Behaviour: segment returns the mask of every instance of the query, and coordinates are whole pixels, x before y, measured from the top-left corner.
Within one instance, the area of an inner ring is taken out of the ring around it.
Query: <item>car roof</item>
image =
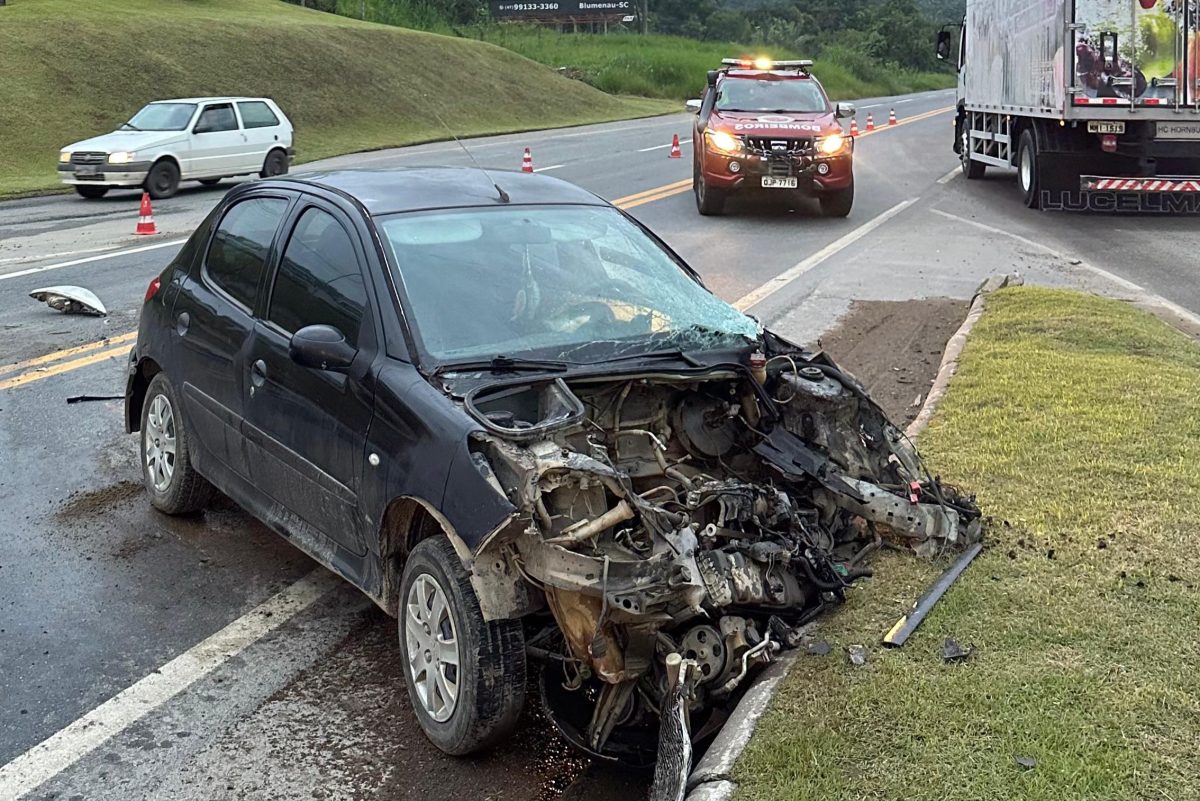
[[[484,170],[467,167],[406,167],[385,169],[339,170],[278,179],[280,183],[307,184],[324,187],[349,195],[361,203],[372,216],[432,209],[490,206],[573,204],[608,206],[608,202],[577,186],[548,176],[503,170]],[[502,187],[509,199],[507,203],[500,198],[492,182]]]
[[[151,104],[174,103],[191,103],[195,104],[208,102],[221,101],[227,102],[236,101],[263,101],[270,98],[239,96],[212,96],[208,97],[199,97],[167,99],[151,101]]]

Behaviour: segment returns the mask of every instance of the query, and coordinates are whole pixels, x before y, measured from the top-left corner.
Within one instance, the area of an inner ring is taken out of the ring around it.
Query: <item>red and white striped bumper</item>
[[[1088,176],[1081,176],[1081,190],[1086,191],[1108,191],[1138,193],[1200,193],[1200,177],[1190,178],[1131,178]]]

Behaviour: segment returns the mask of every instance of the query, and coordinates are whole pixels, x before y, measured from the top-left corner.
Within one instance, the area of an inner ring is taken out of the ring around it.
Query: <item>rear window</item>
[[[270,107],[265,102],[259,101],[238,102],[238,104],[244,127],[248,129],[252,128],[271,127],[279,125],[279,120]]]
[[[235,204],[228,210],[218,226],[209,249],[205,265],[209,279],[235,300],[249,309],[254,309],[258,286],[270,247],[288,205],[287,201],[281,198],[253,198]]]

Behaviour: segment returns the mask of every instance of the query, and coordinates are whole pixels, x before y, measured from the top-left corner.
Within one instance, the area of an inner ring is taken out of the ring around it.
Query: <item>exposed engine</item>
[[[528,640],[530,653],[543,659],[542,698],[556,723],[574,744],[602,757],[649,763],[668,741],[670,716],[683,715],[683,737],[695,742],[720,727],[725,707],[755,670],[782,649],[797,645],[802,625],[839,600],[854,581],[871,574],[863,559],[885,539],[906,542],[924,556],[979,538],[979,513],[973,501],[926,474],[914,449],[853,380],[824,357],[790,352],[767,360],[756,353],[749,366],[729,363],[686,371],[481,385],[465,397],[465,408],[485,430],[472,443],[476,464],[519,511],[515,519],[485,542],[476,558],[475,582],[483,603],[505,606],[544,623]],[[506,576],[521,576],[520,589],[498,591]]]

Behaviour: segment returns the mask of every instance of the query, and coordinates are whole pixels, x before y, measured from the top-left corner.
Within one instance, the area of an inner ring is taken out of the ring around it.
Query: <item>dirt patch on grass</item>
[[[834,329],[821,337],[819,343],[838,363],[859,379],[892,420],[903,426],[915,418],[937,373],[946,344],[965,318],[969,303],[960,299],[934,298],[905,301],[854,301],[849,312]]]

